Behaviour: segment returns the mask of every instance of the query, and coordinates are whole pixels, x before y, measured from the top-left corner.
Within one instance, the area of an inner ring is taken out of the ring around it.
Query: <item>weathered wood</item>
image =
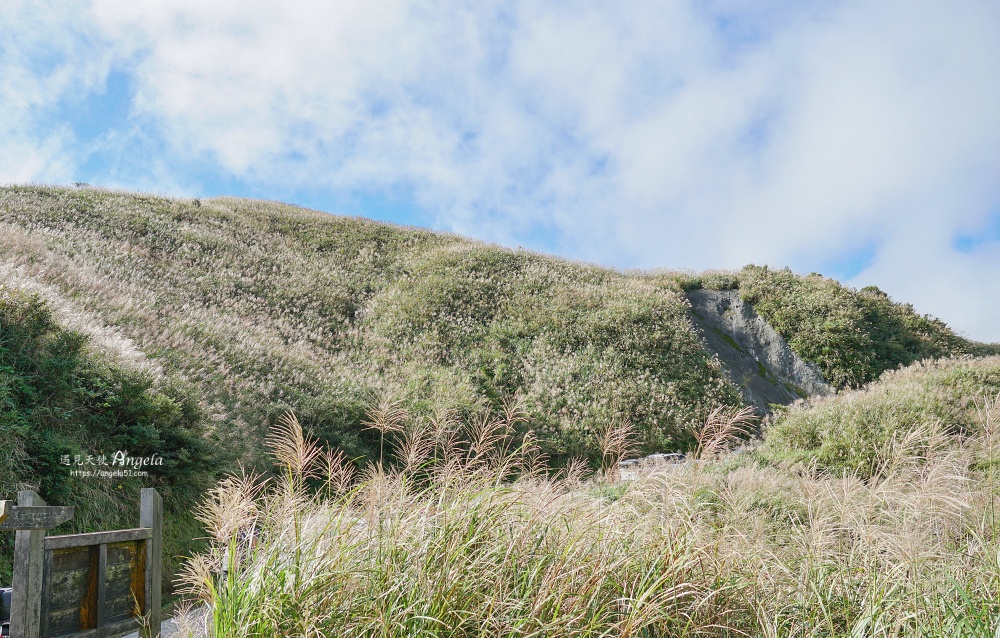
[[[88,592],[86,573],[80,572],[80,577],[74,582],[72,587],[67,587],[53,590],[49,595],[47,599],[49,613],[70,609],[78,613],[84,605]]]
[[[53,563],[53,573],[68,571],[84,570],[89,568],[91,549],[88,547],[77,547],[65,549],[60,548],[52,550],[46,546],[46,551],[52,551]]]
[[[74,507],[36,506],[19,506],[10,507],[4,520],[0,525],[0,530],[12,531],[17,530],[44,530],[51,529],[71,519],[74,514]]]
[[[44,591],[45,600],[49,608],[42,615],[43,637],[67,635],[83,630],[97,628],[97,599],[100,544],[86,547],[72,547],[46,551],[47,557],[51,557],[51,569]]]
[[[72,508],[50,508],[33,492],[20,493],[17,505],[3,504],[4,525],[26,525],[30,528],[17,531],[14,591],[11,637],[98,638],[117,636],[142,627],[144,636],[158,636],[161,630],[162,526],[162,501],[154,489],[144,489],[141,496],[139,528],[45,538],[45,526],[58,524],[72,517]]]
[[[11,638],[39,638],[42,591],[44,572],[44,541],[46,533],[44,528],[16,530],[15,541],[14,572],[12,582],[12,596],[10,634]],[[8,517],[8,522],[18,507],[41,507],[46,505],[43,499],[33,490],[24,490],[18,493],[18,506],[11,508],[12,512]]]
[[[51,552],[44,552],[44,563],[42,585],[42,598],[40,610],[39,636],[46,637],[50,636],[48,629],[48,617],[51,606],[51,596],[48,595],[49,590],[49,584],[51,580],[53,564],[53,557]]]
[[[105,602],[105,615],[104,624],[108,624],[137,616],[135,606],[135,600],[130,593],[128,595],[119,597],[114,599],[110,599]]]
[[[110,544],[131,541],[144,540],[150,538],[152,534],[151,530],[144,528],[130,529],[47,537],[45,541],[46,550],[52,550],[101,544]]]
[[[50,612],[47,618],[47,636],[58,636],[75,633],[85,629],[81,624],[78,609],[63,609]]]
[[[126,579],[109,580],[106,589],[106,599],[111,600],[117,598],[124,597],[133,598],[132,583],[131,578],[124,578]]]
[[[155,489],[145,488],[141,491],[140,514],[140,527],[149,528],[153,534],[147,542],[147,550],[145,562],[145,584],[144,607],[141,611],[147,616],[147,624],[143,632],[144,638],[155,638],[160,635],[162,615],[161,599],[162,561],[162,501]]]
[[[50,593],[63,590],[78,589],[86,590],[88,588],[89,574],[90,569],[88,556],[88,567],[78,570],[65,570],[52,573],[49,583],[50,587]]]
[[[108,638],[118,636],[136,631],[140,625],[137,619],[133,618],[129,618],[124,620],[112,623],[103,627],[83,631],[71,634],[72,638]]]
[[[106,609],[107,600],[106,595],[107,573],[107,545],[99,545],[99,557],[97,575],[97,621],[96,626],[99,628],[105,625],[106,617],[107,616]]]
[[[133,565],[135,562],[139,546],[144,543],[133,541],[126,541],[108,545],[108,557],[109,565]]]
[[[99,570],[100,546],[90,546],[90,566],[88,571],[87,592],[84,602],[80,609],[80,627],[86,629],[98,628],[98,574]]]
[[[143,612],[147,609],[146,600],[147,602],[146,593],[145,580],[147,567],[146,560],[148,542],[138,542],[138,554],[136,558],[136,565],[132,575],[130,586],[132,594],[135,597],[137,608]]]
[[[108,566],[107,564],[105,575],[106,583],[121,582],[130,582],[131,578],[132,566],[129,562],[124,563],[110,564],[110,558]]]

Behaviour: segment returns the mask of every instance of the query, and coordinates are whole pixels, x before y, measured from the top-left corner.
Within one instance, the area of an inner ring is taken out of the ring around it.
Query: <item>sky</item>
[[[874,285],[977,340],[1000,342],[1000,2],[983,1],[675,0],[588,1],[228,0],[82,0],[71,3],[5,0],[0,3],[0,183],[74,183],[191,197],[234,195],[282,201],[327,211],[441,230],[619,268],[736,269],[750,262],[823,274],[855,287]]]

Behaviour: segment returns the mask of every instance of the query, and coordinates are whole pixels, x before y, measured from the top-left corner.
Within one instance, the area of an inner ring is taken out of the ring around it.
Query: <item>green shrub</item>
[[[62,329],[55,321],[50,307],[37,296],[0,284],[0,440],[11,453],[0,473],[0,498],[14,499],[21,486],[32,486],[49,503],[76,506],[76,516],[66,527],[81,531],[134,526],[139,487],[153,485],[161,491],[170,512],[183,512],[197,499],[219,469],[209,444],[203,437],[203,417],[193,397],[178,385],[155,386],[150,373],[125,367],[89,350],[86,335]],[[118,449],[134,457],[161,456],[164,464],[147,466],[150,477],[100,481],[71,477],[77,459],[114,454]],[[9,578],[9,538],[5,543],[0,581]]]
[[[799,461],[835,473],[847,472],[866,478],[884,473],[891,456],[909,441],[909,454],[919,456],[933,440],[934,433],[959,434],[976,430],[975,401],[1000,394],[1000,356],[980,359],[954,359],[916,363],[905,369],[884,374],[880,380],[863,391],[849,392],[788,407],[766,432],[764,454],[772,459]]]
[[[628,419],[639,428],[644,450],[684,449],[690,444],[689,430],[717,403],[739,404],[739,396],[701,346],[686,317],[686,306],[678,294],[640,280],[599,269],[582,267],[528,253],[472,244],[450,246],[429,252],[412,266],[407,278],[391,286],[375,299],[365,323],[371,327],[376,353],[385,356],[384,368],[401,359],[422,362],[428,387],[441,381],[467,390],[463,397],[453,394],[453,406],[468,412],[481,402],[498,410],[505,399],[519,393],[530,416],[523,428],[536,430],[544,449],[558,464],[573,455],[595,460],[600,456],[596,436],[608,423]],[[453,374],[431,374],[435,367],[453,369]]]
[[[996,353],[996,347],[971,342],[958,336],[938,319],[917,314],[910,304],[897,304],[874,285],[855,291],[821,275],[797,276],[787,269],[777,271],[751,264],[741,271],[739,281],[741,296],[782,335],[801,357],[817,364],[827,380],[837,388],[857,388],[879,377],[882,373],[923,359],[967,354],[980,355]]]

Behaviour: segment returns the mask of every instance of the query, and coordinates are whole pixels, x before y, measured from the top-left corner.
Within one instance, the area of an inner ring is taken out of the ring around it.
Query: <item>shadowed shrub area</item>
[[[87,335],[61,328],[48,305],[37,296],[0,284],[0,449],[5,454],[0,469],[0,498],[15,499],[18,489],[34,488],[48,503],[77,506],[76,515],[66,528],[82,532],[136,526],[139,488],[157,486],[173,514],[183,514],[213,480],[218,464],[208,441],[203,438],[204,418],[194,399],[179,386],[156,382],[149,372],[127,367],[89,350]],[[86,478],[70,475],[73,470],[117,470],[111,458],[119,450],[133,457],[163,457],[163,463],[142,468],[149,477]],[[4,533],[0,582],[9,582],[13,534]],[[166,548],[170,557],[191,545],[190,538]],[[102,455],[108,466],[99,465]]]

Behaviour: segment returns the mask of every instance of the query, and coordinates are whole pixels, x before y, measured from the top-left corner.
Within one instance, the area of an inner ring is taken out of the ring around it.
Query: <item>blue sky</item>
[[[419,3],[403,0],[174,1],[92,0],[72,4],[9,0],[0,5],[0,182],[83,183],[181,196],[239,195],[286,201],[317,209],[433,228],[623,268],[737,268],[752,261],[834,276],[853,286],[875,285],[977,339],[1000,342],[1000,5],[994,2],[694,0],[449,2]]]

